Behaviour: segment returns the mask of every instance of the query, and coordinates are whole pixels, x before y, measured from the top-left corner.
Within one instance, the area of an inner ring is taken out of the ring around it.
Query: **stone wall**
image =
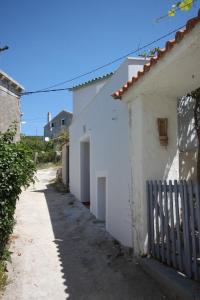
[[[48,123],[44,126],[44,137],[48,137],[51,139],[52,139],[58,136],[58,134],[62,131],[66,131],[69,127],[71,123],[73,114],[66,111],[62,111],[56,116]],[[66,124],[61,126],[61,120],[65,118]],[[54,127],[51,127],[51,124],[54,123]]]
[[[5,132],[13,122],[17,122],[17,131],[16,140],[20,140],[20,102],[19,97],[15,94],[9,91],[4,87],[0,86],[0,130],[1,132]]]

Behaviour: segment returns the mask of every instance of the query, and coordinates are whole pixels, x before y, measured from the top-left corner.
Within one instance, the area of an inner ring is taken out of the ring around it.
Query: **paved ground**
[[[16,212],[17,222],[12,239],[11,249],[13,252],[12,263],[9,267],[9,283],[2,297],[3,300],[62,300],[66,299],[75,300],[130,300],[135,299],[140,300],[153,299],[157,300],[166,298],[152,279],[145,274],[129,255],[123,255],[120,246],[105,232],[103,224],[96,222],[96,220],[82,204],[74,199],[72,195],[57,193],[48,183],[55,175],[55,170],[49,169],[37,172],[39,180],[35,186],[22,193]]]

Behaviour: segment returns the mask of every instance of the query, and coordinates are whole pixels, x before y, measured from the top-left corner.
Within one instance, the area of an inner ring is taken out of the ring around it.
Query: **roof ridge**
[[[53,117],[52,118],[52,119],[45,124],[45,126],[49,124],[50,123],[63,112],[67,113],[68,114],[73,115],[73,113],[63,109],[64,110],[62,110]]]
[[[95,82],[98,81],[105,79],[113,75],[114,73],[115,72],[111,72],[106,74],[105,74],[101,76],[99,76],[84,82],[80,84],[74,86],[68,89],[70,91],[72,91],[76,89],[81,88],[85,86]]]

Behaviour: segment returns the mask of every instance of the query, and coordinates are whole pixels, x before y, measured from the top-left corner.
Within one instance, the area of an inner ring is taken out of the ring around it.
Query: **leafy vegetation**
[[[60,150],[61,152],[62,147],[65,143],[69,141],[69,135],[68,131],[61,131],[59,135],[55,138],[52,140],[48,141],[44,141],[43,137],[39,136],[24,136],[26,135],[21,136],[21,143],[24,145],[29,147],[31,152],[32,157],[36,163],[39,168],[41,167],[48,166],[51,164],[56,164],[60,161],[61,157]]]
[[[182,11],[187,11],[191,9],[192,8],[195,1],[196,0],[182,0],[184,1],[179,1],[172,5],[171,9],[168,12],[168,16],[175,16],[176,11],[180,9]]]
[[[11,126],[6,133],[0,133],[0,260],[2,261],[7,260],[8,256],[8,250],[7,252],[6,247],[10,234],[12,233],[15,222],[14,215],[16,206],[16,202],[18,199],[23,187],[26,188],[32,183],[34,182],[34,176],[36,169],[35,165],[32,159],[31,151],[27,146],[20,142],[14,143],[14,139],[16,132],[16,126]],[[4,275],[1,274],[1,268],[3,268],[3,262],[0,266],[0,277]],[[0,286],[2,281],[3,276],[0,280]]]
[[[62,146],[66,143],[69,142],[69,132],[65,130],[66,131],[61,131],[59,135],[54,139],[54,143],[55,143],[57,149],[60,150],[61,150]]]
[[[139,54],[140,57],[148,58],[153,57],[158,54],[158,53],[160,49],[159,47],[156,47],[147,51],[142,52],[144,53]]]
[[[29,147],[31,152],[32,157],[36,163],[37,165],[55,162],[56,157],[56,153],[54,145],[54,142],[52,141],[47,142],[43,140],[43,137],[33,136],[22,136],[21,139],[21,143],[24,145]]]

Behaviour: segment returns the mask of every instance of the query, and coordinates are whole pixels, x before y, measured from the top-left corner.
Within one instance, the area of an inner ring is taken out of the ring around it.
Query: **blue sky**
[[[0,68],[11,76],[25,87],[26,91],[30,91],[45,88],[56,83],[66,80],[97,67],[125,54],[136,48],[145,44],[185,24],[188,19],[196,15],[199,7],[199,0],[191,11],[183,13],[178,12],[176,17],[166,18],[157,24],[154,19],[166,14],[168,10],[174,1],[166,0],[162,1],[158,0],[151,1],[115,0],[56,0],[25,0],[11,1],[7,0],[1,2],[0,19],[2,25],[0,31],[0,45],[9,45],[10,49],[0,54]],[[24,113],[23,120],[27,122],[22,127],[22,132],[28,135],[43,134],[43,127],[46,122],[48,110],[54,116],[60,111],[64,109],[72,111],[72,96],[69,91],[54,93],[38,94],[22,97],[21,102],[22,112]],[[118,63],[101,70],[96,73],[68,84],[61,85],[60,88],[68,87],[116,69]],[[165,40],[163,40],[154,46],[163,47]]]

